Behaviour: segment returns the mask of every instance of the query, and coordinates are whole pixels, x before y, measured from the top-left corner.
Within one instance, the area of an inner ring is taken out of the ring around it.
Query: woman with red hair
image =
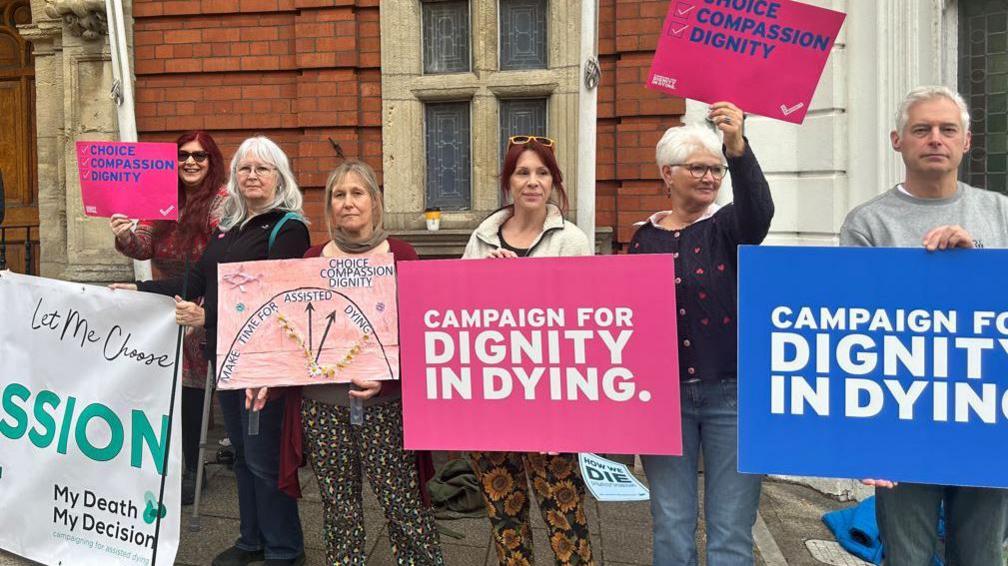
[[[593,565],[594,561],[584,507],[585,487],[580,473],[576,454],[555,454],[500,452],[472,452],[469,457],[480,482],[491,525],[500,564],[531,564],[534,560],[532,533],[529,521],[529,481],[548,529],[549,541],[558,565]],[[563,219],[568,203],[561,172],[553,152],[554,141],[548,138],[528,136],[515,136],[510,138],[501,176],[502,191],[511,203],[493,213],[481,223],[469,239],[463,258],[495,258],[581,256],[593,255],[587,236],[578,227]]]
[[[211,234],[216,228],[219,220],[214,212],[226,195],[226,170],[222,154],[212,137],[204,131],[193,131],[181,135],[176,141],[178,148],[178,187],[179,221],[141,221],[132,229],[132,221],[122,214],[114,214],[110,220],[110,227],[114,235],[117,250],[128,257],[138,260],[150,260],[155,279],[170,278],[183,274],[187,257],[193,264],[200,258]],[[182,483],[182,505],[193,503],[195,492],[195,472],[197,464],[207,364],[202,345],[206,341],[203,328],[187,327],[183,356],[182,399],[182,445],[185,468]]]

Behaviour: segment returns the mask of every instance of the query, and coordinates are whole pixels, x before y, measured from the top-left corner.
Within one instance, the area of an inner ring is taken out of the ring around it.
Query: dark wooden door
[[[15,271],[38,273],[38,261],[37,244],[30,243],[38,240],[38,200],[34,101],[35,97],[35,81],[31,45],[19,35],[16,26],[32,22],[28,0],[0,0],[0,166],[5,192],[5,216],[2,227],[3,242],[0,242],[0,251],[5,253],[8,266]],[[32,246],[32,266],[25,265],[28,254],[25,240]]]

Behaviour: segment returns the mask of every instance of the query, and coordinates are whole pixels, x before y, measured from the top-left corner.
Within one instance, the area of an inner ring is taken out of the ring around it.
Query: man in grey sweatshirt
[[[906,167],[904,182],[852,210],[845,219],[840,235],[840,245],[874,247],[924,247],[931,251],[958,248],[1008,248],[1008,198],[997,193],[972,187],[957,180],[958,165],[970,147],[969,114],[961,96],[945,87],[920,87],[910,92],[900,106],[895,130],[890,133],[893,148],[901,154]],[[884,548],[886,566],[930,566],[938,543],[937,525],[940,507],[944,502],[946,521],[946,563],[961,566],[989,566],[1002,564],[1002,540],[1008,526],[1008,490],[900,483],[880,480],[863,480],[866,484],[876,486],[876,512]]]

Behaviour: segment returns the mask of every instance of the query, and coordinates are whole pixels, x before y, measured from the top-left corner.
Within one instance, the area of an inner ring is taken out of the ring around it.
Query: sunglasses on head
[[[197,163],[201,163],[205,162],[208,158],[208,153],[204,151],[200,151],[190,152],[180,150],[178,153],[178,159],[179,163],[183,163],[187,161],[190,157]]]
[[[517,135],[509,137],[508,144],[509,148],[515,145],[524,145],[534,141],[545,147],[553,148],[555,144],[554,140],[550,138],[541,136],[523,135]]]

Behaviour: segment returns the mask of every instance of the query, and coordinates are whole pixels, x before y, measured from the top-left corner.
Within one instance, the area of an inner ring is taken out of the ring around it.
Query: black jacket
[[[310,246],[309,231],[303,222],[291,219],[284,223],[277,234],[272,247],[268,249],[268,239],[275,225],[286,212],[275,210],[252,218],[243,226],[238,226],[226,232],[217,231],[213,233],[203,255],[188,269],[188,274],[165,280],[137,282],[138,290],[172,296],[177,295],[189,300],[202,296],[204,301],[207,341],[205,347],[207,359],[212,361],[216,359],[218,281],[217,264],[230,263],[274,259],[301,258]]]

